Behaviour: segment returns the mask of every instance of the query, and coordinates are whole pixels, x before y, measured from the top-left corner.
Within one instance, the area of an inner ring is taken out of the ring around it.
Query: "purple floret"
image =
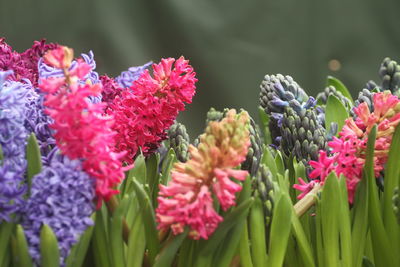
[[[0,221],[10,221],[12,214],[18,213],[24,202],[23,197],[25,190],[23,183],[26,167],[25,153],[27,134],[24,125],[26,106],[26,97],[27,93],[23,83],[12,81],[5,81],[6,77],[12,73],[12,71],[0,72],[0,143],[4,159],[0,163]]]
[[[26,204],[22,221],[29,246],[29,251],[36,264],[40,267],[40,232],[43,224],[49,225],[53,231],[58,241],[60,253],[60,262],[63,266],[72,246],[78,241],[80,236],[93,222],[90,217],[95,209],[93,201],[95,195],[94,188],[94,181],[82,169],[81,162],[77,160],[70,160],[56,151],[50,154],[47,162],[49,165],[43,167],[42,171],[38,175],[34,176],[31,191],[31,195]]]
[[[115,80],[121,87],[126,88],[130,87],[132,85],[133,81],[137,80],[143,71],[149,67],[153,62],[149,62],[141,66],[130,67],[127,71],[123,71],[119,76],[115,78]]]

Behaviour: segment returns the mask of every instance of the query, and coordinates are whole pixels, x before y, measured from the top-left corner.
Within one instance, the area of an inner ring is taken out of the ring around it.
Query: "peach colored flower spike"
[[[232,109],[221,122],[210,122],[205,132],[200,138],[200,143],[197,147],[190,145],[189,149],[190,159],[185,163],[176,163],[172,171],[172,179],[167,186],[161,185],[158,199],[159,205],[156,211],[158,225],[159,229],[171,228],[174,234],[183,233],[185,225],[190,228],[189,236],[193,239],[207,239],[212,234],[223,219],[214,209],[212,194],[216,196],[222,209],[226,210],[236,204],[236,198],[235,193],[241,191],[242,187],[239,183],[233,182],[232,177],[242,182],[248,175],[248,171],[234,169],[245,160],[250,142],[248,126],[249,116],[246,111],[238,114]]]

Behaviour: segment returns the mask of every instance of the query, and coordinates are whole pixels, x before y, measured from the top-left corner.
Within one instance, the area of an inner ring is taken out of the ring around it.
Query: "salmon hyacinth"
[[[172,171],[172,179],[167,186],[161,185],[158,200],[159,205],[156,211],[156,215],[159,229],[166,229],[171,228],[175,235],[183,232],[186,225],[190,228],[189,235],[192,239],[207,239],[212,234],[223,219],[215,210],[213,204],[213,195],[215,196],[221,207],[225,211],[236,204],[235,193],[241,191],[242,186],[233,180],[243,181],[248,175],[248,171],[234,169],[245,160],[250,144],[248,125],[250,116],[245,111],[237,115],[235,110],[230,110],[221,122],[210,122],[205,132],[200,138],[200,143],[197,147],[189,145],[190,159],[185,163],[176,163]]]
[[[45,63],[52,67],[63,70],[64,76],[60,77],[51,77],[41,79],[39,87],[42,91],[46,93],[44,105],[46,107],[46,111],[55,122],[50,127],[56,131],[54,135],[57,145],[63,154],[67,156],[71,159],[79,159],[83,161],[82,165],[85,172],[95,179],[95,191],[98,203],[98,207],[100,207],[103,199],[107,201],[111,196],[120,192],[114,188],[121,182],[124,177],[124,169],[120,160],[125,152],[117,153],[113,151],[115,144],[114,138],[115,134],[111,128],[114,123],[112,116],[103,116],[104,104],[100,103],[92,103],[89,98],[101,94],[102,88],[100,82],[92,85],[90,81],[84,84],[80,82],[90,71],[91,67],[81,59],[77,59],[77,64],[71,67],[71,63],[73,59],[73,50],[66,47],[60,47],[50,51],[44,57]]]
[[[369,134],[374,125],[377,125],[377,135],[375,144],[374,161],[374,165],[375,177],[379,177],[380,173],[384,170],[384,166],[387,160],[390,146],[395,129],[400,121],[400,100],[388,91],[373,94],[373,100],[374,112],[370,111],[368,104],[364,102],[353,109],[357,119],[348,118],[339,134],[340,138],[335,137],[327,144],[331,149],[331,155],[327,155],[326,151],[320,151],[318,161],[310,161],[310,165],[315,169],[309,175],[312,181],[308,184],[301,180],[299,184],[294,185],[293,187],[303,192],[298,196],[301,198],[310,191],[315,183],[319,183],[323,184],[326,178],[331,171],[335,171],[337,175],[343,174],[346,178],[349,200],[352,204],[357,185],[362,178],[362,171],[364,166],[366,154],[366,146]]]

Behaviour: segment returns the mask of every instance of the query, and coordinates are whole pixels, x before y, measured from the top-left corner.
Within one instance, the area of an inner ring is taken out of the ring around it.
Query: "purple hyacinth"
[[[153,62],[149,62],[141,66],[130,67],[127,71],[123,71],[119,76],[115,78],[115,81],[117,81],[119,85],[123,87],[124,88],[128,88],[132,85],[133,81],[137,80],[142,72],[150,66]]]
[[[23,197],[26,187],[22,184],[26,168],[25,151],[27,137],[27,133],[24,127],[24,116],[26,107],[25,105],[26,91],[23,87],[23,83],[12,81],[5,81],[6,77],[12,73],[12,71],[0,72],[0,144],[2,148],[4,160],[0,162],[0,221],[11,221],[10,215],[19,211],[23,203]]]
[[[90,217],[95,209],[93,201],[95,195],[93,180],[82,169],[80,160],[71,160],[66,157],[61,155],[58,151],[53,151],[49,155],[42,170],[38,175],[34,176],[31,191],[31,196],[27,201],[22,220],[23,225],[29,246],[29,251],[36,264],[40,265],[40,232],[43,224],[49,225],[53,231],[58,241],[60,253],[60,262],[63,266],[71,248],[78,240],[80,236],[93,222]]]
[[[89,81],[93,84],[100,83],[99,77],[98,73],[94,70],[96,67],[96,63],[94,59],[94,55],[92,51],[88,51],[90,52],[87,54],[82,53],[81,56],[86,63],[90,66],[91,66],[91,71],[85,76],[83,80],[81,80],[81,83],[85,83]],[[39,79],[43,78],[56,77],[60,77],[64,76],[63,72],[61,69],[57,69],[52,67],[45,64],[43,58],[41,58],[38,63]],[[90,95],[90,100],[94,103],[98,103],[102,101],[101,96],[101,94],[95,97],[91,96]],[[77,64],[76,60],[72,61],[71,69],[75,68]]]
[[[31,90],[27,90],[28,94],[26,102],[25,121],[25,127],[28,132],[33,132],[36,136],[42,155],[47,155],[51,149],[55,146],[55,140],[53,136],[54,132],[49,126],[54,121],[45,113],[43,104],[44,98],[43,94],[37,93],[32,87]]]

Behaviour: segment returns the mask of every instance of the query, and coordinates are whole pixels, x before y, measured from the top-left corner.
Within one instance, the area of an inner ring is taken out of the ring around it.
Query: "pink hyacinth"
[[[120,96],[123,90],[124,90],[113,78],[109,77],[106,75],[102,75],[101,77],[100,75],[100,80],[103,86],[102,97],[102,101],[106,103],[110,103],[117,97],[115,96]]]
[[[143,153],[147,154],[155,150],[161,141],[165,139],[166,135],[166,131],[173,123],[180,111],[184,110],[186,103],[191,103],[193,95],[195,94],[195,84],[197,81],[194,70],[182,56],[176,60],[172,58],[164,59],[158,64],[153,64],[153,78],[150,74],[148,70],[144,70],[140,77],[135,81],[130,89],[126,89],[118,93],[113,101],[107,108],[107,114],[113,116],[116,122],[112,129],[117,132],[116,139],[116,145],[117,151],[127,151],[127,154],[123,157],[123,161],[131,164],[140,147]]]
[[[214,209],[212,193],[214,194],[221,207],[225,211],[236,204],[236,193],[242,190],[242,186],[238,183],[233,181],[232,178],[242,182],[248,175],[247,171],[233,169],[244,161],[250,144],[248,125],[249,118],[247,113],[243,112],[237,116],[235,111],[231,110],[221,122],[211,122],[207,128],[206,133],[201,136],[199,147],[189,146],[190,159],[185,163],[176,163],[172,171],[172,179],[167,186],[161,185],[158,200],[159,205],[156,211],[156,215],[159,229],[166,229],[171,228],[174,234],[183,233],[185,225],[190,228],[189,235],[192,239],[207,239],[212,234],[223,219]]]
[[[65,75],[62,77],[52,77],[41,80],[40,89],[46,93],[44,105],[46,106],[46,111],[55,122],[50,126],[56,131],[54,135],[57,145],[63,153],[72,159],[81,159],[84,170],[92,177],[96,180],[96,192],[98,203],[98,207],[100,207],[103,199],[107,201],[113,195],[119,192],[114,188],[121,182],[124,177],[124,168],[122,167],[120,159],[124,153],[116,153],[112,150],[115,144],[114,138],[115,134],[111,129],[114,123],[113,117],[103,115],[104,104],[100,103],[95,104],[89,101],[89,96],[96,96],[101,93],[103,87],[98,83],[93,85],[89,82],[85,84],[78,82],[88,74],[91,69],[89,65],[82,60],[77,60],[77,64],[73,69],[69,69],[73,58],[73,50],[66,47],[60,47],[50,51],[44,56],[45,63],[56,68],[61,67]]]
[[[304,192],[297,197],[302,198],[316,182],[323,184],[326,178],[331,171],[335,171],[338,176],[342,174],[346,177],[346,181],[348,192],[349,202],[352,204],[357,185],[362,178],[363,169],[366,155],[366,147],[369,134],[374,125],[377,125],[377,136],[375,144],[374,161],[374,167],[375,177],[379,176],[387,160],[389,150],[395,128],[400,123],[400,100],[388,91],[378,93],[374,93],[373,98],[374,111],[370,112],[368,105],[363,103],[353,109],[357,116],[355,120],[348,118],[339,134],[340,138],[335,138],[327,144],[331,149],[331,156],[328,156],[326,151],[320,151],[318,161],[310,161],[310,165],[315,169],[309,175],[312,180],[308,186],[302,179],[299,185],[294,185],[294,188]]]

